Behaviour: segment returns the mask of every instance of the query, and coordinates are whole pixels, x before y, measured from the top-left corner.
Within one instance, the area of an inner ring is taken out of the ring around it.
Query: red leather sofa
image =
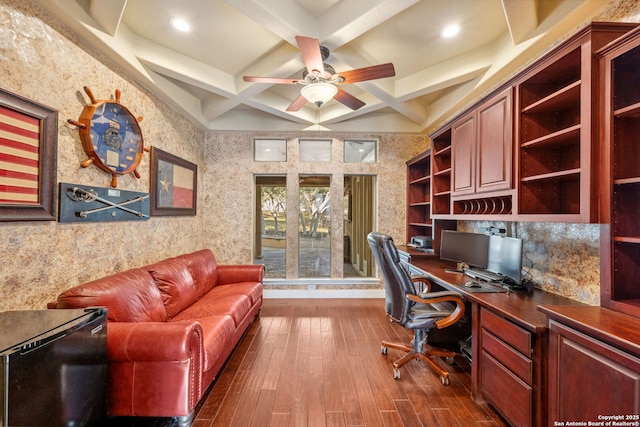
[[[191,426],[195,407],[262,306],[264,267],[260,265],[217,265],[214,254],[209,250],[201,250],[95,280],[67,290],[58,296],[57,300],[49,303],[47,308],[58,309],[103,306],[107,308],[108,393],[108,415],[113,416],[135,416],[176,417],[180,426]]]

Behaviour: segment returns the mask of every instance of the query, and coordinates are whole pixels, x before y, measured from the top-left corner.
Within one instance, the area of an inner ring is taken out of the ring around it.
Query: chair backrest
[[[410,276],[407,270],[402,266],[397,249],[391,236],[372,231],[367,238],[375,260],[379,270],[383,278],[385,289],[385,305],[386,313],[396,321],[402,325],[406,322],[409,309],[415,304],[404,296],[408,293],[415,294],[415,290]]]

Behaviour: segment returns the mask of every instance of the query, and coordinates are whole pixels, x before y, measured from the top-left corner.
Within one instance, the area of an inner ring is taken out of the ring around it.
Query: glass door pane
[[[286,250],[286,176],[256,176],[256,199],[255,252],[255,264],[265,264],[265,278],[285,278],[286,272],[285,256]]]
[[[299,243],[298,266],[298,277],[330,277],[330,257],[331,253],[330,242],[330,176],[300,176],[299,181],[300,204],[299,209]]]
[[[374,260],[367,241],[367,236],[375,227],[376,205],[375,197],[376,193],[376,177],[371,175],[344,176],[344,198],[345,202],[344,225],[344,256],[343,277],[374,277]]]

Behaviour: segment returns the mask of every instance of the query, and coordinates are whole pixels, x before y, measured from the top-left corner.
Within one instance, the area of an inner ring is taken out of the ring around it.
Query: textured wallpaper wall
[[[113,99],[116,88],[122,91],[121,101],[137,116],[144,117],[140,124],[146,145],[152,145],[197,164],[203,172],[203,132],[130,80],[127,75],[91,50],[85,47],[50,17],[23,0],[3,0],[0,4],[0,81],[2,88],[58,110],[58,127],[57,182],[75,183],[98,187],[109,187],[111,177],[94,166],[83,169],[79,163],[88,158],[82,149],[77,128],[66,123],[67,119],[77,119],[88,99],[82,88],[89,85],[97,99]],[[203,247],[204,219],[202,215],[196,217],[157,217],[147,221],[80,224],[49,222],[0,222],[0,310],[46,308],[46,303],[66,288],[120,270],[141,265]],[[123,176],[118,178],[118,189],[145,192],[149,191],[149,157],[147,153],[138,169],[143,177]]]

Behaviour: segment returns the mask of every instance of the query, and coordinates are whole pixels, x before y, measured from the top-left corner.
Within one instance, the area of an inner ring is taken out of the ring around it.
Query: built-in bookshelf
[[[640,221],[638,217],[640,210],[640,151],[637,138],[640,134],[640,31],[636,30],[600,52],[604,79],[604,95],[603,99],[605,126],[603,134],[604,144],[602,158],[603,184],[601,209],[604,213],[601,229],[601,304],[606,307],[640,317]]]

